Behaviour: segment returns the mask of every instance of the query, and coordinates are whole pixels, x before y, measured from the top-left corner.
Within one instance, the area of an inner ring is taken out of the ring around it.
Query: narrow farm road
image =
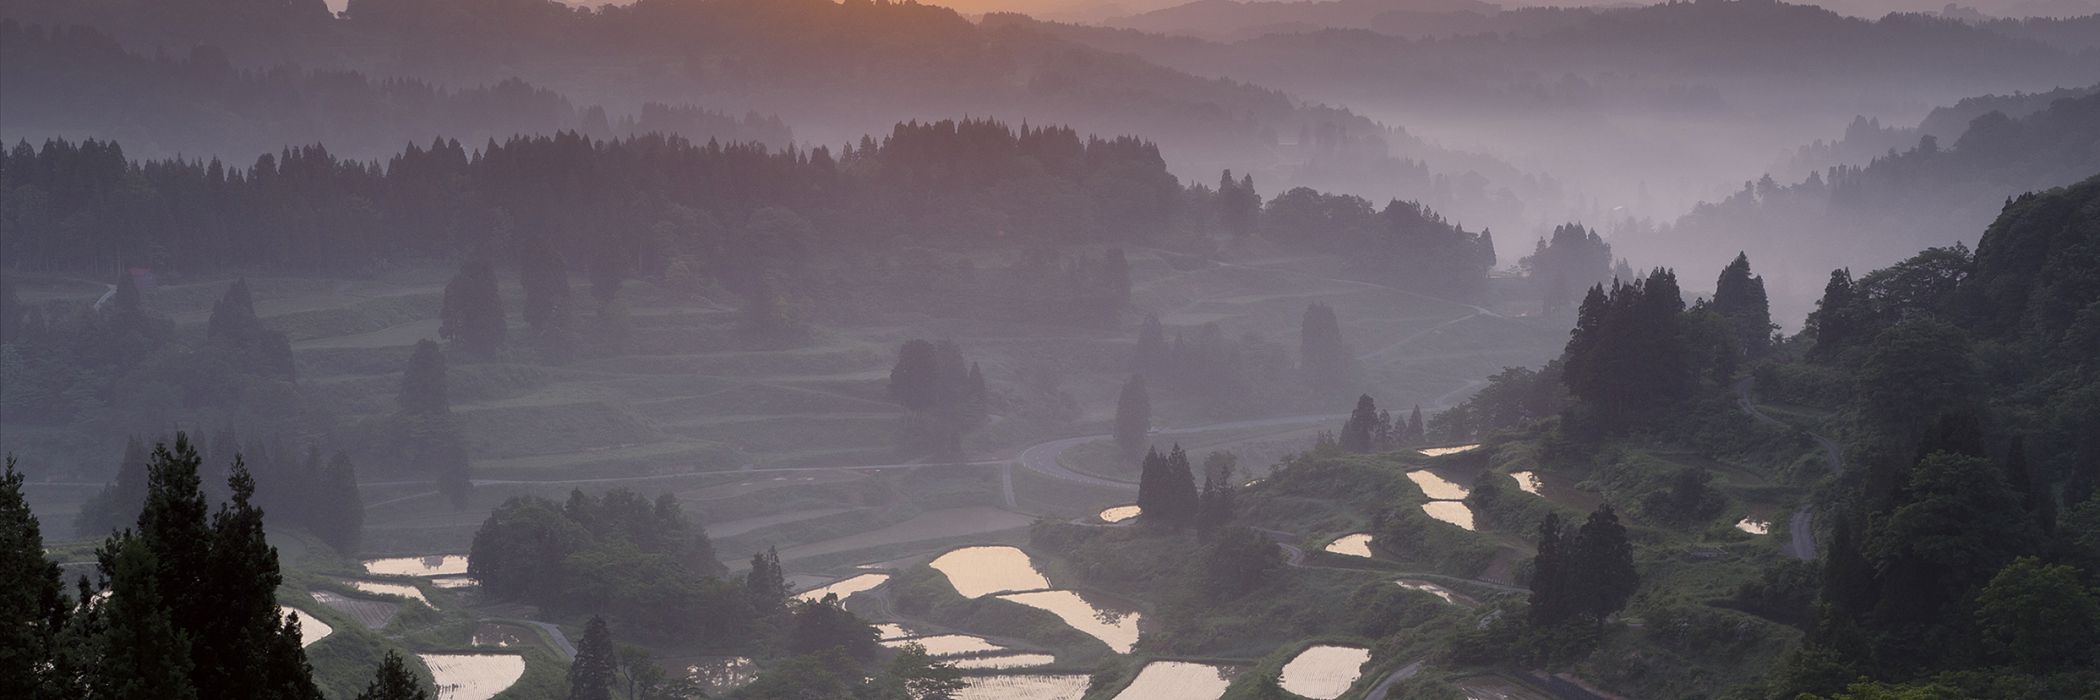
[[[1790,541],[1783,547],[1787,554],[1803,561],[1813,560],[1817,557],[1812,507],[1804,506],[1793,513],[1789,520]],[[1763,412],[1752,398],[1753,378],[1746,376],[1736,382],[1734,386],[1740,408],[1756,420],[1766,424],[1787,427],[1786,423]],[[1813,433],[1807,433],[1824,451],[1826,460],[1834,472],[1843,472],[1842,450],[1836,442],[1826,437]]]

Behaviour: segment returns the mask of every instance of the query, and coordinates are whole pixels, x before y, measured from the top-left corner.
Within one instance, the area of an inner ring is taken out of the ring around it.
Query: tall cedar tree
[[[1528,605],[1528,617],[1533,626],[1550,626],[1567,619],[1573,612],[1575,605],[1574,591],[1570,581],[1571,559],[1570,534],[1557,513],[1548,513],[1543,519],[1538,529],[1538,539],[1530,584],[1531,594]]]
[[[1171,368],[1171,356],[1162,324],[1156,315],[1148,314],[1142,323],[1136,344],[1132,367],[1133,371],[1156,380],[1165,377]]]
[[[1168,454],[1162,455],[1155,450],[1148,451],[1141,470],[1138,500],[1141,516],[1146,523],[1177,527],[1193,525],[1199,506],[1199,496],[1186,452],[1176,443]]]
[[[1354,380],[1355,360],[1343,338],[1341,328],[1334,310],[1325,304],[1316,302],[1307,307],[1302,316],[1300,339],[1301,371],[1309,388],[1321,395],[1330,395],[1347,390]]]
[[[1233,478],[1236,464],[1236,457],[1232,452],[1214,451],[1205,456],[1203,467],[1206,476],[1199,494],[1195,522],[1199,535],[1207,538],[1231,523],[1235,515]]]
[[[612,700],[612,688],[618,668],[617,651],[604,618],[594,616],[589,619],[582,637],[577,645],[576,655],[568,671],[569,689],[566,700]]]
[[[1681,316],[1684,306],[1674,273],[1658,267],[1645,279],[1626,284],[1614,283],[1608,293],[1601,286],[1591,288],[1578,311],[1578,319],[1565,349],[1563,379],[1572,395],[1608,430],[1624,429],[1635,423],[1669,415],[1669,411],[1686,399],[1692,386]]]
[[[440,491],[457,507],[463,507],[471,488],[471,468],[464,442],[451,415],[446,377],[446,362],[443,352],[435,342],[426,339],[419,342],[404,372],[402,387],[398,399],[405,431],[402,447],[408,451],[411,467],[417,472],[435,477]]]
[[[128,440],[114,480],[83,505],[74,522],[75,531],[84,534],[106,533],[122,527],[134,520],[147,492],[148,477],[147,470],[148,452],[144,442],[135,436]]]
[[[573,353],[575,313],[567,268],[553,244],[544,237],[533,236],[526,239],[520,251],[520,282],[525,294],[524,315],[532,334],[544,353],[556,360],[567,360]]]
[[[1422,445],[1427,442],[1425,421],[1420,405],[1415,404],[1407,421],[1405,430],[1401,438],[1401,445],[1406,446]]]
[[[1754,358],[1761,356],[1768,350],[1773,330],[1765,286],[1761,277],[1752,275],[1748,255],[1739,252],[1738,256],[1723,269],[1717,281],[1711,309],[1727,320],[1734,335],[1735,346],[1744,357]]]
[[[1355,453],[1370,453],[1378,448],[1378,437],[1380,421],[1378,410],[1372,397],[1366,394],[1360,396],[1355,407],[1342,428],[1338,438],[1341,449]]]
[[[296,371],[288,336],[263,324],[256,314],[249,286],[243,278],[235,281],[215,304],[208,321],[207,342],[216,350],[227,354],[263,375],[284,380],[296,380]]]
[[[1632,549],[1625,530],[1609,504],[1604,504],[1592,513],[1577,533],[1573,560],[1576,564],[1575,584],[1579,596],[1576,607],[1600,628],[1606,618],[1624,608],[1640,584],[1632,559]]]
[[[776,548],[769,546],[766,552],[753,553],[750,570],[747,572],[744,589],[753,609],[763,616],[784,612],[790,597],[790,589],[781,566]]]
[[[389,650],[383,660],[372,681],[363,692],[356,696],[355,700],[432,700],[432,694],[424,688],[420,680],[408,669],[402,656],[397,651]]]
[[[927,340],[914,339],[906,342],[899,349],[898,358],[889,375],[888,391],[892,399],[912,411],[926,411],[935,407],[939,400],[939,361],[937,347]]]
[[[1120,390],[1114,424],[1114,439],[1125,458],[1134,457],[1146,447],[1151,427],[1151,405],[1144,375],[1132,375]]]
[[[58,681],[43,661],[54,657],[58,635],[65,623],[67,609],[59,567],[46,559],[38,522],[23,496],[24,475],[17,471],[15,457],[6,457],[4,476],[0,476],[0,696],[15,698],[57,697]]]
[[[308,511],[304,520],[311,531],[340,553],[351,554],[358,551],[364,522],[364,511],[354,467],[346,453],[338,451],[318,473],[309,475],[314,481],[308,486],[310,495],[306,504]]]
[[[455,343],[466,352],[481,357],[493,355],[506,341],[506,321],[498,289],[498,282],[493,263],[485,257],[477,257],[464,262],[444,288],[439,337]]]

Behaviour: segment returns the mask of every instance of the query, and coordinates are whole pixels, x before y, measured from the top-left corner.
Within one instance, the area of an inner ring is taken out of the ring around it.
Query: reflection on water
[[[489,700],[516,682],[526,669],[523,657],[513,654],[418,654],[432,674],[436,691],[436,700]]]
[[[331,626],[308,613],[288,606],[281,606],[285,612],[296,614],[300,625],[301,639],[301,647],[308,647],[331,634],[334,630]]]
[[[1297,695],[1316,700],[1331,700],[1345,693],[1361,674],[1361,666],[1370,659],[1369,649],[1323,645],[1318,645],[1306,649],[1285,665],[1281,672],[1280,684],[1283,689]]]
[[[1155,661],[1144,666],[1129,686],[1115,696],[1114,700],[1217,700],[1228,687],[1235,670],[1227,667],[1174,661]]]
[[[1482,447],[1478,444],[1467,444],[1457,446],[1424,448],[1417,451],[1423,455],[1433,457],[1466,452]]]
[[[944,574],[957,592],[967,598],[977,598],[996,593],[1044,589],[1051,586],[1024,551],[1010,546],[974,546],[953,550],[933,560],[929,565]]]
[[[711,690],[726,690],[740,687],[755,681],[759,671],[753,660],[747,657],[722,657],[687,666],[687,678]]]
[[[1324,548],[1325,552],[1369,558],[1373,556],[1370,547],[1374,536],[1368,533],[1357,533],[1344,536],[1333,541]]]
[[[1744,532],[1755,535],[1764,535],[1769,534],[1770,522],[1758,520],[1746,517],[1737,523],[1735,527]]]
[[[998,675],[965,676],[967,687],[952,696],[957,700],[1079,700],[1085,695],[1089,682],[1089,676],[1076,674],[1004,674]]]
[[[1534,495],[1542,495],[1543,481],[1536,473],[1529,471],[1520,471],[1509,474],[1517,483],[1519,488],[1525,492]]]
[[[432,555],[417,557],[404,557],[373,559],[364,561],[363,566],[367,572],[374,575],[422,577],[465,574],[468,570],[468,558],[464,555]]]
[[[349,585],[358,590],[363,592],[381,595],[396,596],[417,601],[433,609],[437,608],[423,594],[417,587],[411,585],[368,581],[348,581]]]
[[[498,647],[507,648],[525,645],[534,639],[534,635],[529,631],[519,626],[499,623],[482,622],[477,625],[471,638],[471,645],[481,647]]]
[[[935,657],[999,651],[1003,651],[1004,647],[990,642],[981,637],[961,634],[944,634],[900,639],[884,640],[881,645],[892,648],[901,648],[909,644],[919,644],[931,655]]]
[[[464,589],[478,586],[478,580],[467,576],[443,576],[429,579],[428,582],[435,587],[443,589]]]
[[[836,594],[841,601],[856,593],[874,588],[884,583],[891,577],[887,574],[877,573],[860,574],[800,593],[795,596],[797,600],[810,601],[822,600],[827,594]]]
[[[892,623],[883,623],[874,625],[879,635],[879,639],[886,640],[897,639],[914,635],[913,633],[900,625]]]
[[[1469,507],[1464,503],[1459,501],[1433,501],[1421,505],[1422,509],[1425,513],[1438,520],[1461,527],[1470,531],[1475,529],[1473,514]]]
[[[1118,653],[1129,653],[1139,637],[1139,613],[1110,611],[1094,604],[1075,592],[1066,590],[1051,590],[1003,595],[1003,599],[1049,611],[1074,628],[1102,641]]]
[[[1135,505],[1123,505],[1105,509],[1097,515],[1102,521],[1110,523],[1119,523],[1135,517],[1141,513],[1141,509]]]
[[[1408,477],[1417,485],[1428,498],[1439,500],[1460,500],[1466,498],[1469,492],[1466,487],[1427,470],[1417,470],[1406,473]]]
[[[1047,654],[1019,653],[993,656],[983,656],[956,660],[951,663],[958,669],[1005,669],[1028,668],[1049,665],[1055,661],[1055,657]]]
[[[1457,604],[1456,594],[1445,588],[1432,583],[1409,580],[1399,580],[1394,583],[1405,589],[1420,591],[1432,594],[1451,604]]]

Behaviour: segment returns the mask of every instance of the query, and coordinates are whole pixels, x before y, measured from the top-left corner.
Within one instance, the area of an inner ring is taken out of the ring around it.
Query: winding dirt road
[[[1790,540],[1782,549],[1789,555],[1803,561],[1810,561],[1818,558],[1813,529],[1813,507],[1805,506],[1794,512],[1789,521]],[[1735,383],[1734,387],[1737,394],[1739,407],[1757,421],[1771,425],[1791,428],[1791,426],[1763,412],[1756,404],[1752,396],[1754,378],[1746,376]],[[1843,472],[1842,450],[1835,441],[1814,433],[1806,433],[1824,450],[1826,460],[1834,472]]]

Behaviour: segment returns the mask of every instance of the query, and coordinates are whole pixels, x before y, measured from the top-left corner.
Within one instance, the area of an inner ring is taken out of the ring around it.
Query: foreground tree
[[[569,689],[566,700],[612,700],[612,688],[619,666],[616,650],[607,625],[603,618],[594,615],[589,620],[577,647],[576,655],[568,671]]]
[[[0,696],[15,698],[57,697],[58,681],[43,660],[52,658],[67,612],[59,567],[45,558],[39,524],[22,494],[23,475],[16,470],[16,459],[11,455],[6,458],[4,476],[0,476]]]
[[[388,650],[373,680],[354,700],[431,700],[431,695],[423,686],[418,678],[408,669],[404,660],[398,652]]]

